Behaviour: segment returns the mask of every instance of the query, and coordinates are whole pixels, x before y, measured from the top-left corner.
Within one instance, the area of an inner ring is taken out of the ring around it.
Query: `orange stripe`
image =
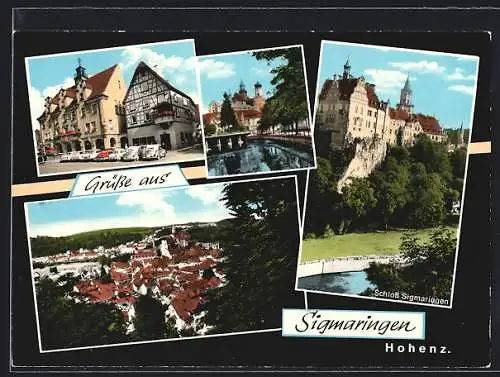
[[[47,194],[72,191],[71,189],[75,179],[68,179],[64,180],[61,180],[42,182],[19,184],[12,185],[12,197]],[[189,180],[193,179],[206,178],[206,170],[204,166],[197,166],[193,167],[181,168],[185,177]]]
[[[54,181],[19,184],[12,185],[12,197],[16,197],[64,192],[69,192],[73,186],[74,179],[67,179],[65,180],[58,180]],[[194,179],[206,178],[206,171],[204,166],[198,166],[194,167],[181,168],[187,180]],[[469,145],[469,154],[487,154],[491,153],[491,142],[476,142]]]

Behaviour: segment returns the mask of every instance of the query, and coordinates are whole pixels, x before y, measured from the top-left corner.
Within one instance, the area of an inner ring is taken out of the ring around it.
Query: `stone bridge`
[[[398,254],[394,255],[385,255],[357,256],[341,257],[324,260],[317,260],[299,264],[297,274],[298,278],[322,274],[346,272],[351,272],[362,271],[368,268],[370,263],[374,262],[382,264],[386,264],[390,263],[397,264],[404,264],[405,260]]]

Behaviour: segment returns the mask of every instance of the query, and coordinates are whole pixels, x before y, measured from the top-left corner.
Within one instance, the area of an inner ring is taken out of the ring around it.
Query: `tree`
[[[232,131],[239,128],[239,123],[232,107],[230,96],[226,93],[224,93],[224,98],[223,102],[221,106],[221,125],[224,130],[228,130]]]
[[[257,60],[267,60],[268,62],[279,59],[282,63],[270,71],[274,76],[270,83],[275,85],[276,90],[273,96],[275,109],[281,109],[276,113],[279,117],[281,121],[277,119],[276,124],[280,123],[287,126],[287,122],[283,122],[285,118],[290,119],[295,129],[295,133],[298,134],[298,125],[300,120],[308,119],[308,108],[305,83],[302,50],[297,47],[283,49],[254,52],[253,55]]]
[[[295,278],[296,259],[299,241],[296,196],[292,181],[287,179],[230,184],[225,187],[223,197],[224,203],[234,217],[231,223],[226,237],[221,240],[223,261],[219,265],[224,271],[228,283],[221,287],[207,292],[204,303],[198,308],[198,312],[206,311],[205,322],[216,327],[212,332],[243,331],[279,327],[281,322],[281,311],[283,307],[293,306],[290,288]]]
[[[455,258],[457,237],[451,231],[445,228],[438,228],[432,231],[429,241],[425,242],[420,241],[414,233],[407,233],[403,235],[401,242],[402,255],[406,263],[402,265],[372,263],[366,271],[368,279],[380,290],[407,292],[415,295],[446,299],[450,298]],[[368,290],[365,294],[370,294],[372,290]]]
[[[44,350],[121,343],[130,340],[126,334],[126,324],[121,311],[111,304],[103,303],[89,303],[82,301],[76,302],[71,291],[75,283],[74,279],[53,281],[48,278],[41,278],[36,285],[37,306],[42,345]],[[75,296],[81,300],[83,299],[77,295]]]
[[[134,328],[135,328],[134,335],[138,340],[151,340],[164,338],[166,334],[165,311],[162,304],[157,300],[147,295],[140,296],[135,305],[135,309]]]
[[[407,203],[409,198],[408,189],[407,187],[410,180],[408,168],[404,165],[399,164],[395,157],[388,156],[381,170],[375,170],[370,177],[372,183],[375,188],[377,203],[377,211],[386,230],[388,229],[388,224],[393,222],[393,218],[397,212],[402,210]]]
[[[465,175],[465,167],[466,163],[467,151],[466,149],[457,149],[450,154],[450,161],[453,177],[456,178],[463,179]]]
[[[410,225],[415,228],[433,227],[438,226],[443,222],[445,214],[445,197],[446,187],[440,175],[436,173],[428,174],[416,174],[412,179],[410,190],[412,199],[409,208],[409,213],[408,217]]]
[[[208,123],[210,124],[205,125],[205,130],[204,128],[205,136],[209,136],[215,134],[216,132],[216,125],[212,123]]]
[[[365,179],[354,179],[343,191],[343,195],[345,214],[345,218],[350,220],[350,222],[358,220],[365,216],[376,204],[377,202],[374,191],[369,181]]]
[[[452,176],[451,165],[446,146],[441,143],[437,143],[433,141],[425,134],[418,134],[415,145],[410,150],[410,154],[414,162],[419,162],[423,163],[429,173],[437,173],[443,177],[447,181],[451,180]]]

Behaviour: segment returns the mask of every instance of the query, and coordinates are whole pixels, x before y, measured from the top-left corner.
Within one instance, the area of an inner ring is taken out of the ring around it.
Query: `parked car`
[[[76,151],[71,153],[70,161],[74,162],[83,161],[83,156],[84,158],[85,151]]]
[[[125,153],[126,153],[126,150],[122,148],[116,148],[110,153],[108,158],[109,158],[110,161],[120,161]]]
[[[84,161],[93,161],[98,155],[101,151],[102,150],[88,150],[83,154],[81,159]]]
[[[145,160],[151,160],[156,159],[157,161],[160,157],[160,150],[162,149],[160,145],[156,144],[151,144],[153,145],[148,145],[144,150],[142,155],[142,159]]]
[[[63,162],[67,162],[71,161],[72,156],[73,152],[69,152],[69,153],[64,154],[60,157],[60,161],[61,163]]]
[[[125,161],[138,161],[139,159],[139,146],[132,146],[128,148],[127,147],[126,151],[122,157],[122,160]]]
[[[109,159],[110,154],[113,152],[113,149],[106,149],[98,153],[94,159],[94,161],[108,161]]]

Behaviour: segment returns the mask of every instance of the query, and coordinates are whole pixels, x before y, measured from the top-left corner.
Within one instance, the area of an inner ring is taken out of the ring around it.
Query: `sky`
[[[125,193],[27,203],[27,212],[29,236],[34,237],[41,235],[52,236],[62,236],[94,230],[127,227],[145,227],[162,226],[192,222],[215,222],[232,216],[221,200],[224,183],[217,183],[176,188],[126,192]]]
[[[203,112],[206,112],[209,103],[214,100],[222,102],[224,92],[233,93],[239,91],[239,87],[241,80],[245,85],[249,96],[253,97],[255,93],[254,84],[258,81],[262,84],[265,97],[271,95],[274,87],[271,83],[274,75],[269,72],[277,66],[283,63],[284,59],[276,59],[272,61],[260,60],[255,59],[252,55],[252,51],[244,51],[227,54],[199,56],[200,68],[201,93],[203,104]]]
[[[410,75],[410,81],[413,92],[414,111],[437,117],[443,128],[459,128],[462,121],[465,128],[470,128],[472,124],[472,110],[479,59],[472,56],[444,54],[429,51],[415,50],[405,50],[380,46],[374,46],[329,42],[323,42],[317,94],[327,78],[333,78],[333,74],[342,74],[344,65],[348,57],[351,67],[351,74],[356,77],[363,76],[368,82],[376,85],[375,89],[379,99],[384,100],[390,99],[391,106],[395,106],[399,101],[400,91],[404,85],[407,75]]]
[[[27,73],[29,77],[29,93],[32,124],[34,129],[38,129],[39,125],[36,119],[43,113],[44,98],[48,96],[54,96],[62,87],[66,88],[75,84],[73,78],[79,57],[89,77],[114,65],[119,63],[127,88],[131,80],[136,67],[140,61],[144,61],[147,65],[156,70],[162,77],[170,82],[177,88],[189,95],[195,102],[199,104],[199,94],[196,70],[196,57],[194,40],[184,40],[149,44],[135,45],[106,49],[82,51],[68,53],[27,58]]]

